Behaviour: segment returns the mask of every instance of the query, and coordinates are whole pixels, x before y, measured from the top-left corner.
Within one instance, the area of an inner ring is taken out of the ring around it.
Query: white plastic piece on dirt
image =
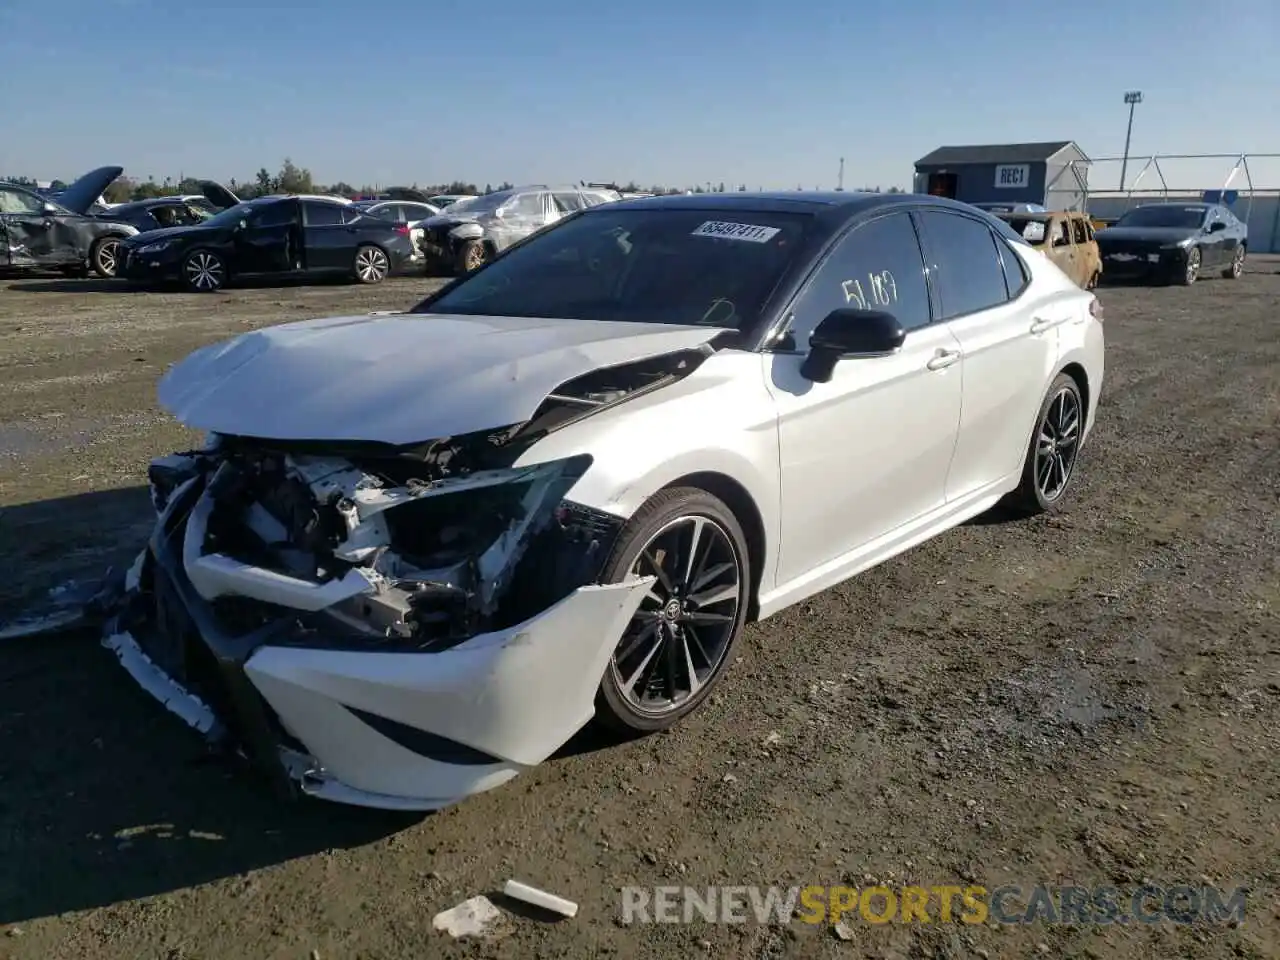
[[[47,594],[48,600],[45,604],[15,619],[0,625],[0,641],[17,639],[66,630],[79,626],[85,622],[85,605],[100,588],[99,584],[71,580],[50,589]]]
[[[515,880],[508,880],[503,891],[506,896],[570,918],[574,917],[578,910],[578,905],[574,902],[520,882]]]
[[[490,933],[504,918],[500,910],[485,896],[475,896],[454,907],[437,914],[433,919],[433,929],[447,933],[454,938],[473,936],[481,937]]]

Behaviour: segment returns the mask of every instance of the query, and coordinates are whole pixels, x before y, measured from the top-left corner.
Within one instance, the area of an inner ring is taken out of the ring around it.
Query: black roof
[[[781,191],[777,192],[736,192],[669,195],[633,198],[626,201],[627,209],[742,210],[747,209],[762,211],[814,213],[838,210],[850,214],[866,208],[913,198],[912,194],[886,194],[830,191],[826,192]]]
[[[991,145],[942,146],[916,161],[915,167],[949,165],[1044,162],[1068,147],[1076,146],[1073,141],[1058,141]]]

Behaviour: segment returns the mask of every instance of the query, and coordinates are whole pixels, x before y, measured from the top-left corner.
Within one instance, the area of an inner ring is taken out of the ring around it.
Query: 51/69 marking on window
[[[891,272],[887,270],[872,272],[867,275],[868,282],[865,288],[859,279],[842,281],[842,287],[847,303],[853,305],[856,309],[865,310],[890,306],[898,301],[896,282]],[[869,298],[866,291],[870,292]]]

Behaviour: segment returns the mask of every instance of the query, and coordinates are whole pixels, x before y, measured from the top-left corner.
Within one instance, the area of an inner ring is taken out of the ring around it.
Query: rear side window
[[[1071,223],[1074,237],[1074,241],[1079,244],[1087,242],[1089,238],[1086,231],[1086,226],[1083,219],[1072,218]]]
[[[997,237],[996,242],[997,250],[1001,260],[1005,281],[1007,297],[1011,300],[1019,296],[1030,282],[1030,278],[1025,265],[1012,247],[1001,239]]]
[[[354,222],[365,214],[361,209],[352,206],[341,207],[342,219],[343,224],[349,224]]]
[[[1010,297],[1005,268],[995,236],[987,225],[975,219],[943,211],[930,210],[921,213],[938,281],[942,310],[940,319],[948,320],[1004,304]]]
[[[342,205],[317,201],[304,201],[304,206],[306,221],[309,226],[334,225],[342,225],[344,208]]]

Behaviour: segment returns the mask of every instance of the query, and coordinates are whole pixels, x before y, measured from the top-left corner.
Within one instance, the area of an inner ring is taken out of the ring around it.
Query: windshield
[[[1193,229],[1201,227],[1207,212],[1206,208],[1198,206],[1154,205],[1134,209],[1123,215],[1114,226],[1119,227],[1148,227]]]
[[[491,214],[514,196],[514,191],[506,190],[480,196],[456,201],[448,205],[447,209],[450,214],[457,213],[465,213],[469,215],[478,215]]]
[[[412,312],[425,313],[578,319],[720,326],[745,330],[754,325],[782,275],[794,259],[811,218],[804,214],[748,211],[628,210],[623,206],[602,205],[532,237],[474,275],[464,279],[432,301],[423,301]]]
[[[232,226],[240,220],[248,217],[254,208],[253,203],[241,203],[226,209],[203,222],[208,225],[217,227]]]

